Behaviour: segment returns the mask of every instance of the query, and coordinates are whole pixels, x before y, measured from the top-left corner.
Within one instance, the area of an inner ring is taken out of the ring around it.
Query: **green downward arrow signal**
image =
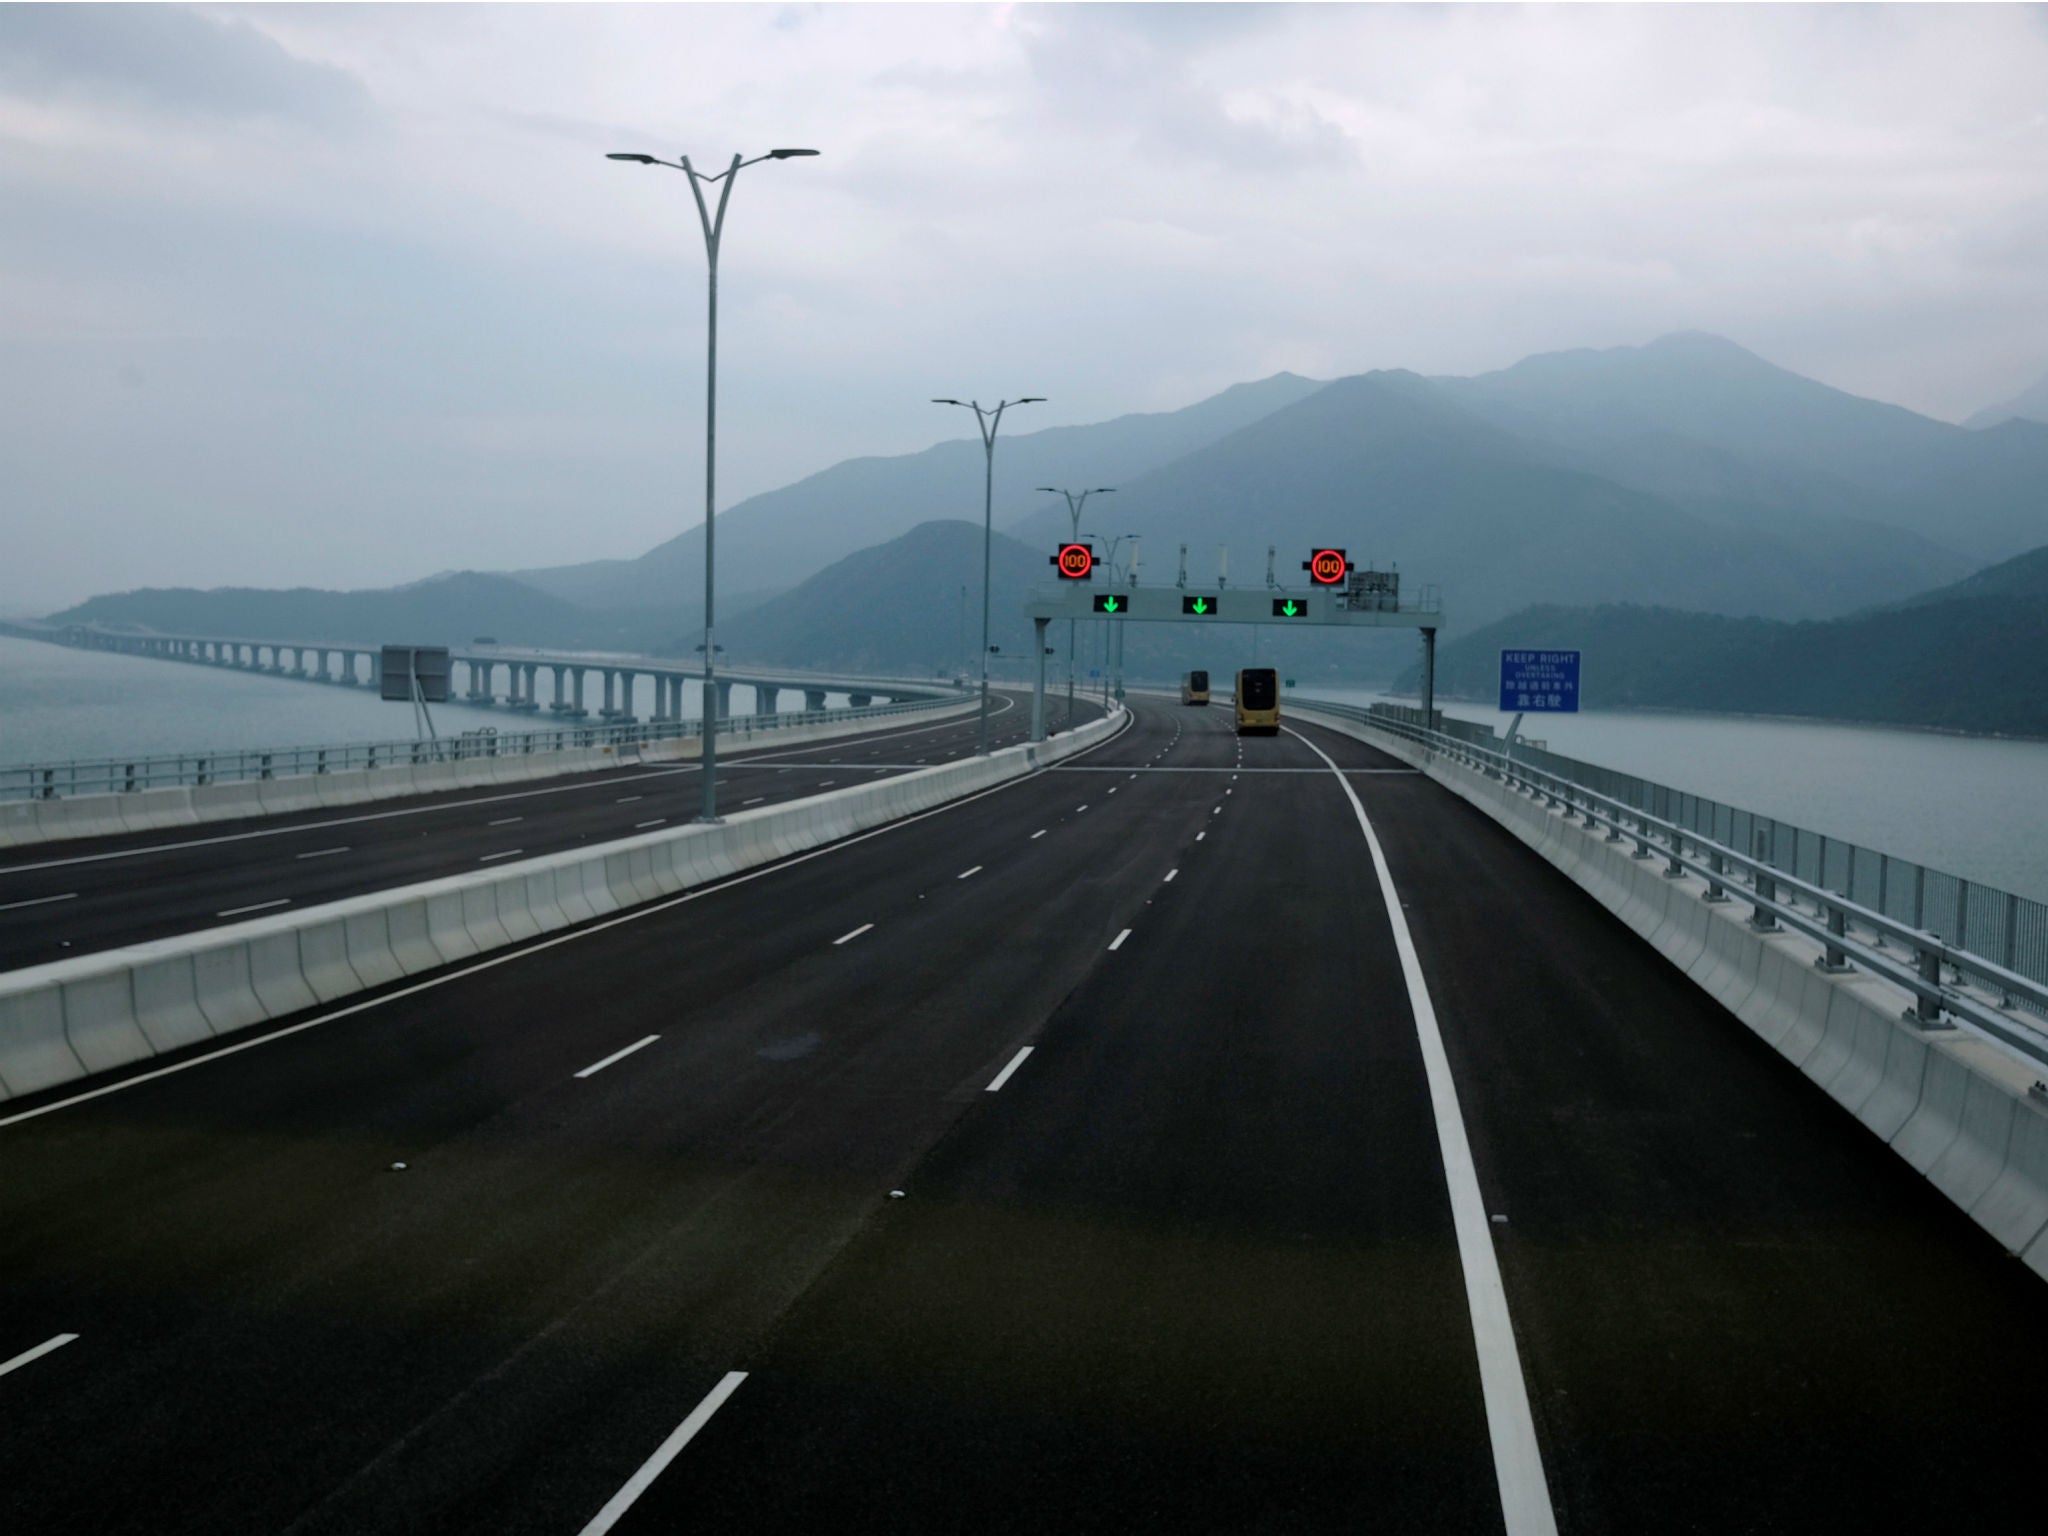
[[[1195,600],[1194,607],[1196,614],[1205,613],[1207,609],[1206,601],[1199,598]]]
[[[1104,611],[1109,612],[1113,612],[1117,611],[1118,605],[1118,600],[1113,596],[1105,599],[1104,606]]]
[[[1296,604],[1292,600],[1288,600],[1285,604],[1283,610],[1286,615],[1291,616],[1297,612]]]

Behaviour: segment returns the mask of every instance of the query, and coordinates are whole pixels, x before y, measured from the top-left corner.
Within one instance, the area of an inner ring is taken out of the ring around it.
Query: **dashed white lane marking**
[[[60,1333],[4,1362],[0,1362],[0,1378],[49,1354],[80,1337],[74,1333]]]
[[[306,852],[295,855],[295,860],[306,860],[341,854],[351,850],[346,845],[329,848]]]
[[[514,856],[524,851],[522,849],[514,849],[479,857],[478,862],[490,862]]]
[[[1326,753],[1298,732],[1287,730],[1323,759],[1344,791],[1367,842],[1398,953],[1425,1066],[1472,1323],[1497,1482],[1507,1536],[1555,1536],[1557,1527],[1487,1214],[1438,1021],[1391,872],[1375,832],[1354,789]]]
[[[1220,814],[1222,807],[1220,804],[1212,809],[1212,815]]]
[[[871,922],[862,925],[833,941],[835,946],[842,945],[872,929],[875,925]]]
[[[1045,829],[1041,829],[1031,834],[1030,840],[1035,840],[1047,834]]]
[[[26,899],[0,904],[0,911],[11,910],[75,899],[79,893],[63,893],[65,894]]]
[[[1108,946],[1108,951],[1115,951],[1119,949],[1130,935],[1133,930],[1126,928],[1120,932]]]
[[[1227,796],[1235,792],[1230,788],[1226,786],[1225,795]]]
[[[1202,841],[1206,836],[1206,831],[1196,833],[1196,842]]]
[[[486,822],[488,827],[495,827],[513,824],[520,822],[525,818],[521,816],[512,816]]]
[[[1168,872],[1164,879],[1163,883],[1170,883],[1177,877],[1178,871],[1177,867]]]
[[[735,1371],[727,1373],[686,1418],[581,1531],[578,1536],[604,1536],[705,1425],[746,1378],[746,1372]]]
[[[665,824],[667,817],[661,817],[635,824],[634,830],[641,830]]]
[[[955,880],[963,880],[980,872],[985,866],[977,865],[964,871],[957,876]]]
[[[630,795],[632,796],[620,797],[614,802],[618,804],[631,803],[644,797],[637,795]]]
[[[991,1093],[998,1092],[1022,1064],[1032,1054],[1034,1047],[1026,1046],[1019,1050],[1011,1060],[987,1086],[985,1091]]]
[[[1075,814],[1079,814],[1084,812],[1088,809],[1088,805],[1084,803],[1076,808]]]
[[[636,1042],[572,1074],[576,1079],[586,1079],[649,1045],[660,1038],[658,1034],[651,1034]]]
[[[829,787],[836,784],[836,780],[826,780],[819,783],[818,788]]]
[[[217,917],[231,917],[290,904],[291,898],[286,897],[224,910],[215,913]]]
[[[1110,786],[1107,791],[1108,794],[1112,794],[1116,793],[1119,786]]]
[[[767,797],[753,797],[742,802],[743,807],[763,803]]]

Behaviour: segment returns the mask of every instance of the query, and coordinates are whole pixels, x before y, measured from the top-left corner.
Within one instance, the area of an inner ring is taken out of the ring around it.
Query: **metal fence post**
[[[1726,872],[1725,856],[1716,848],[1709,854],[1709,862],[1712,873],[1703,900],[1711,904],[1720,904],[1728,901],[1729,897],[1721,878]]]
[[[1825,946],[1823,955],[1814,962],[1823,971],[1836,974],[1845,973],[1852,969],[1840,941],[1846,938],[1846,903],[1828,903],[1827,908],[1827,925],[1830,940]]]
[[[1923,937],[1932,942],[1917,946],[1917,965],[1921,980],[1935,995],[1916,995],[1914,1003],[1904,1016],[1923,1029],[1947,1028],[1942,1022],[1942,1006],[1940,1001],[1942,942],[1938,934],[1928,930]]]

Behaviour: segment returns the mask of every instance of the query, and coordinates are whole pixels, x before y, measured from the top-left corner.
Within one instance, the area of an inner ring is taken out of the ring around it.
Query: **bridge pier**
[[[731,693],[733,684],[729,682],[715,682],[717,718],[721,720],[731,718]]]
[[[849,706],[856,708],[868,707],[872,702],[872,695],[864,693],[850,693],[848,696]]]
[[[804,689],[805,709],[814,712],[824,711],[827,695],[824,689]]]
[[[778,685],[758,684],[755,687],[755,701],[754,712],[759,715],[773,716],[779,712],[779,701],[780,689]]]

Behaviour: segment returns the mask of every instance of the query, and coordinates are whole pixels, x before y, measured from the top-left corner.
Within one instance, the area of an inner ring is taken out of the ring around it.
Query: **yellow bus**
[[[1181,704],[1186,705],[1208,705],[1210,701],[1209,676],[1205,670],[1194,670],[1185,674],[1181,688]]]
[[[1271,668],[1247,668],[1237,672],[1235,695],[1235,724],[1238,735],[1255,733],[1277,735],[1280,729],[1279,690],[1277,671]]]

